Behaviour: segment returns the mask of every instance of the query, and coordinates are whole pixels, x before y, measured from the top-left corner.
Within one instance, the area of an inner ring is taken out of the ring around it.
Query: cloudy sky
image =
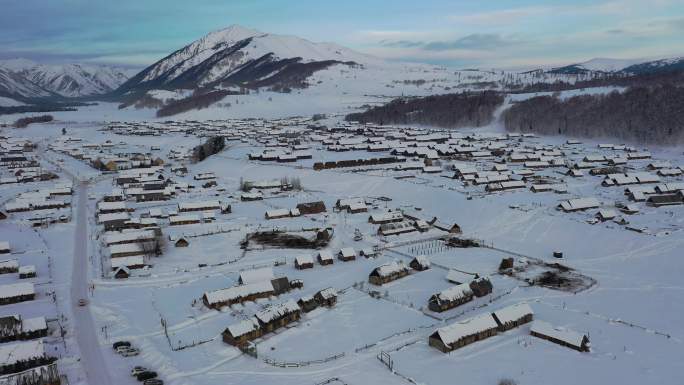
[[[426,62],[462,67],[521,68],[531,66],[568,64],[595,58],[652,58],[684,55],[684,0],[624,0],[620,1],[584,0],[546,1],[524,0],[483,1],[475,0],[347,0],[339,2],[316,0],[277,1],[273,0],[3,0],[0,15],[0,59],[20,57],[49,62],[94,62],[143,67],[213,30],[236,24],[272,33],[296,35],[314,41],[332,41],[366,53],[395,60]]]

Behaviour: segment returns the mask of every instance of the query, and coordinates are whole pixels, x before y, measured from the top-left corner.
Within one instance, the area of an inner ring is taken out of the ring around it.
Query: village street
[[[88,278],[87,271],[88,267],[87,248],[88,239],[87,224],[87,182],[80,182],[77,189],[76,224],[73,267],[71,290],[71,303],[73,308],[74,328],[81,355],[81,360],[87,376],[89,384],[108,385],[112,383],[106,363],[99,345],[92,316],[88,306],[78,306],[79,299],[88,299]]]

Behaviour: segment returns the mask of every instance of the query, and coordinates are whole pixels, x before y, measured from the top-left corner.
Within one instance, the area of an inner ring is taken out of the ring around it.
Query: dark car
[[[128,341],[116,341],[118,342],[114,342],[112,346],[115,350],[120,347],[131,347],[131,343]]]
[[[139,373],[136,377],[138,381],[143,381],[156,378],[157,377],[157,373],[153,371],[146,371]]]

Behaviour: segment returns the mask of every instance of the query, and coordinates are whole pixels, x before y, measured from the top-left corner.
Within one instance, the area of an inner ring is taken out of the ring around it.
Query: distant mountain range
[[[596,58],[582,63],[573,64],[548,70],[546,73],[574,75],[597,73],[598,74],[609,74],[638,75],[678,70],[684,70],[684,57],[671,58],[647,61],[636,59],[631,60],[619,59]]]
[[[137,71],[102,65],[68,64],[41,64],[25,59],[0,60],[0,96],[20,100],[28,100],[38,98],[72,98],[106,94],[115,90]]]
[[[170,54],[139,72],[107,66],[77,64],[47,65],[21,59],[0,61],[0,95],[5,105],[12,105],[12,100],[39,105],[46,101],[69,101],[79,97],[95,98],[125,102],[122,106],[159,107],[175,102],[190,108],[216,101],[229,94],[266,90],[284,93],[307,89],[317,95],[379,95],[388,96],[440,94],[465,90],[481,90],[524,91],[534,86],[564,83],[568,87],[595,79],[605,79],[614,74],[627,76],[649,74],[684,69],[684,57],[655,60],[624,60],[600,58],[556,68],[523,72],[484,70],[456,70],[440,66],[392,62],[366,55],[332,43],[316,43],[294,36],[276,35],[234,25],[227,28],[212,32]],[[202,96],[202,103],[191,100]]]

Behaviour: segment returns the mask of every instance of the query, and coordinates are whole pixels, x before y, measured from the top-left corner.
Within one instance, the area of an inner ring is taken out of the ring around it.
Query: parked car
[[[86,306],[87,304],[87,300],[83,298],[82,298],[78,300],[78,306]]]
[[[115,350],[120,347],[131,347],[131,343],[128,341],[115,341],[112,346]]]
[[[144,380],[143,385],[162,385],[165,383],[161,380],[156,378],[152,379]]]
[[[145,371],[143,372],[138,374],[136,377],[138,381],[143,381],[156,378],[157,377],[157,373],[153,371]]]
[[[115,348],[115,351],[120,354],[121,353],[130,349],[133,349],[130,344],[129,345],[125,345]]]
[[[135,377],[137,377],[137,375],[143,372],[148,371],[148,369],[144,367],[140,366],[135,366],[131,371],[131,375]]]
[[[129,348],[119,353],[121,355],[124,357],[128,357],[135,356],[139,355],[140,351],[134,348]]]

